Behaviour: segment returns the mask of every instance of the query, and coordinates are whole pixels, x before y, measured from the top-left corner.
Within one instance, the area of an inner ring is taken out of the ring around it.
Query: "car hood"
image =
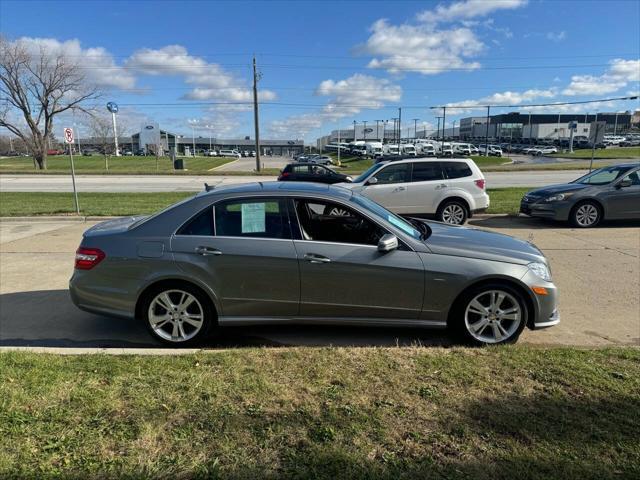
[[[525,265],[532,262],[548,263],[540,250],[531,243],[506,235],[469,227],[447,225],[439,222],[427,222],[432,232],[430,236],[424,242],[433,253],[437,254],[466,257],[512,263]]]
[[[543,197],[558,193],[570,192],[575,191],[582,190],[589,187],[590,185],[575,183],[568,183],[566,184],[560,184],[547,186],[540,189],[530,191],[525,195],[536,197]]]
[[[135,223],[148,217],[146,216],[133,216],[129,217],[124,217],[105,221],[97,224],[85,231],[84,237],[94,237],[108,235],[125,232]]]

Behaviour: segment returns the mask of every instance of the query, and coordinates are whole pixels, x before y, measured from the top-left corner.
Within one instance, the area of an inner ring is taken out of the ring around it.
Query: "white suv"
[[[472,159],[430,159],[422,158],[379,163],[374,165],[350,183],[339,183],[340,186],[359,192],[395,213],[406,215],[433,215],[440,221],[451,224],[462,224],[474,213],[486,210],[489,206],[489,198],[485,189],[485,177]]]

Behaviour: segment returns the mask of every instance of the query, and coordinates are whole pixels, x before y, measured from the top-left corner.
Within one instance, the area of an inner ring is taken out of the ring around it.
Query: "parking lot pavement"
[[[471,220],[474,226],[512,235],[534,242],[549,257],[555,281],[560,290],[561,325],[546,330],[533,332],[525,331],[520,341],[533,344],[595,346],[640,344],[640,224],[611,224],[592,230],[575,230],[556,224],[525,218],[485,217]],[[124,347],[141,348],[158,346],[148,335],[144,327],[136,322],[93,315],[78,310],[70,301],[67,289],[68,280],[72,273],[74,252],[78,245],[83,231],[94,223],[61,221],[43,222],[24,221],[20,222],[0,222],[0,346],[79,347]],[[253,346],[303,345],[381,346],[402,345],[449,345],[450,341],[444,332],[415,329],[333,327],[271,326],[224,329],[220,337],[208,344],[210,348]]]

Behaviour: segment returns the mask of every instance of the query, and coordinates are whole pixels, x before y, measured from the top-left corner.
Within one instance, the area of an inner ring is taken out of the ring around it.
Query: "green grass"
[[[637,431],[640,414],[640,350],[633,348],[583,350],[568,348],[544,349],[522,346],[484,349],[397,348],[252,348],[178,356],[62,356],[16,352],[0,354],[0,478],[231,478],[400,479],[431,478],[463,479],[589,479],[638,478],[640,474],[640,442]]]
[[[80,192],[78,196],[82,216],[118,216],[153,213],[169,205],[194,194],[194,192],[117,193],[90,192]],[[73,194],[65,192],[46,193],[42,192],[0,192],[0,217],[11,216],[53,215],[61,214],[68,215],[75,214]],[[531,188],[488,189],[491,200],[491,206],[488,213],[514,213],[518,211],[520,199]]]
[[[604,149],[595,149],[594,158],[603,159],[620,159],[625,158],[640,159],[640,147],[612,147]],[[581,149],[575,151],[572,153],[561,153],[550,155],[554,157],[571,158],[591,158],[592,152],[590,149]]]
[[[104,156],[99,155],[91,156],[74,156],[74,166],[77,174],[153,174],[160,173],[197,174],[210,173],[211,169],[221,166],[234,160],[230,158],[202,157],[185,158],[186,171],[173,171],[173,165],[170,159],[166,157],[159,158],[156,166],[156,158],[141,156],[119,157],[109,157],[108,162],[108,172],[106,169]],[[35,170],[32,157],[10,157],[0,159],[0,173],[45,173],[54,174],[71,173],[70,160],[68,155],[61,156],[49,156],[47,160],[47,171]]]

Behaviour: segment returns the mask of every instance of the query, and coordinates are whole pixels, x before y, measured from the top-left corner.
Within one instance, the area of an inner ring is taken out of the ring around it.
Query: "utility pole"
[[[400,156],[400,152],[401,134],[401,107],[398,108],[399,113],[398,122],[398,153]]]
[[[383,143],[383,139],[384,135],[383,135],[382,139],[380,136],[379,127],[379,122],[383,122],[383,120],[376,119],[376,135],[377,139]],[[384,130],[383,133],[384,134]],[[383,125],[384,127],[384,124]]]
[[[253,90],[254,112],[255,143],[256,155],[256,171],[261,171],[260,150],[259,127],[258,97],[257,88],[258,76],[256,66],[256,59],[254,54],[253,59]]]
[[[340,126],[338,123],[338,149],[337,156],[338,154],[337,165],[340,166],[341,166],[341,140],[340,136],[341,136]]]
[[[436,116],[437,122],[437,127],[436,138],[436,142],[439,138],[440,134],[440,121],[442,117],[438,116]]]
[[[488,157],[488,138],[489,132],[490,112],[490,106],[487,106],[486,130],[485,141],[485,156]]]
[[[356,120],[353,121],[354,131],[354,141],[353,139],[354,145],[357,139],[356,130]]]
[[[415,118],[413,119],[414,123],[414,140],[417,139],[417,121],[420,119]]]
[[[444,151],[445,132],[446,118],[446,106],[443,106],[443,122],[442,120],[443,128],[443,133],[441,147],[442,151]]]

